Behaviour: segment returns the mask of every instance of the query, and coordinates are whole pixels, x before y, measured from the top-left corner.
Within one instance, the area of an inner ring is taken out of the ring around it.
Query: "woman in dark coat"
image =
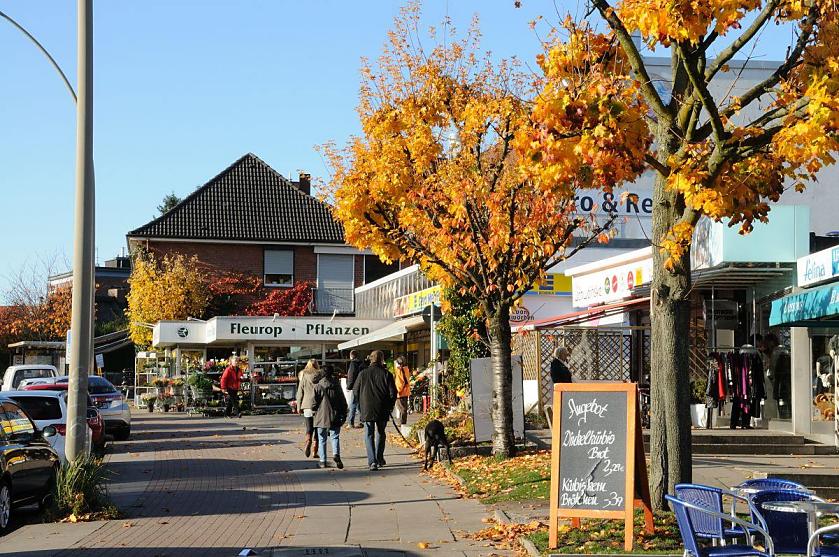
[[[327,437],[330,440],[333,454],[333,460],[338,468],[342,469],[343,465],[340,455],[340,442],[339,437],[341,428],[346,419],[348,407],[346,399],[339,382],[334,376],[334,370],[330,365],[324,368],[323,376],[314,388],[314,402],[312,408],[314,415],[314,427],[316,428],[320,447],[320,455],[319,468],[327,468]]]

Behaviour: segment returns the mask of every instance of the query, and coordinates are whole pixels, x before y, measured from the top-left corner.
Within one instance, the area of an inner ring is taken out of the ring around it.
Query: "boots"
[[[319,442],[317,434],[312,435],[312,457],[315,458],[319,458]],[[309,456],[308,454],[305,456]]]
[[[313,439],[312,433],[306,433],[305,438],[305,446],[304,453],[306,457],[309,457],[311,453],[312,443],[312,437]],[[316,453],[317,449],[315,449]]]

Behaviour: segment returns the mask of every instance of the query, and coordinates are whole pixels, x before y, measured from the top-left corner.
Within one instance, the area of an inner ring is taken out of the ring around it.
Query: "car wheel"
[[[39,512],[45,513],[52,506],[58,473],[58,468],[57,466],[52,469],[50,478],[48,482],[46,492],[38,503]]]
[[[115,433],[114,438],[119,441],[127,441],[130,436],[130,430],[131,430],[130,426],[126,426],[121,428]]]
[[[4,534],[8,529],[10,523],[11,513],[11,486],[7,480],[3,480],[0,484],[0,534]]]

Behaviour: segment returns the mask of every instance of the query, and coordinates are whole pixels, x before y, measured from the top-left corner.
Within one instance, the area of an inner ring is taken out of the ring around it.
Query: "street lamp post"
[[[84,453],[87,436],[87,390],[89,370],[93,368],[94,279],[95,227],[95,187],[92,145],[93,118],[92,105],[92,23],[93,11],[92,0],[78,0],[77,27],[78,87],[79,91],[77,95],[64,72],[53,57],[37,39],[15,20],[0,10],[0,15],[26,36],[42,53],[58,73],[76,104],[77,112],[75,213],[71,327],[70,360],[70,380],[68,392],[68,407],[66,455],[71,462]]]
[[[93,323],[95,211],[93,156],[93,0],[77,0],[77,82],[78,94],[77,103],[75,223],[74,228],[73,279],[71,331],[73,341],[70,348],[70,357],[66,453],[68,461],[72,462],[85,453],[88,376],[93,362]]]

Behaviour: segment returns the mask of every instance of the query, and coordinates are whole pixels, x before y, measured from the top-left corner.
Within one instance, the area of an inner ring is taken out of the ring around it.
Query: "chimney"
[[[297,185],[299,190],[308,195],[311,195],[311,175],[308,173],[299,173],[299,180]]]

